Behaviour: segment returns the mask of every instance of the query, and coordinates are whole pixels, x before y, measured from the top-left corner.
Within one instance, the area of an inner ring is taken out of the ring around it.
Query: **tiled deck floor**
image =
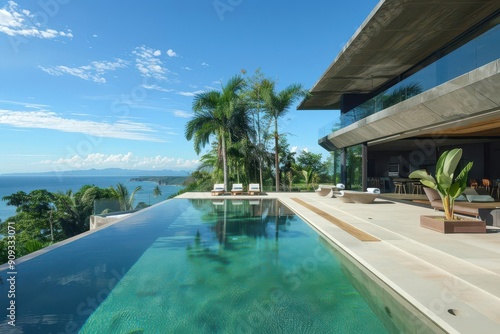
[[[449,333],[498,333],[500,326],[500,230],[491,229],[485,234],[443,234],[419,227],[419,216],[423,214],[436,214],[432,209],[379,198],[372,204],[341,203],[339,199],[322,197],[314,193],[269,193],[263,198],[277,198],[352,256],[373,273],[387,283],[399,294],[409,301]],[[324,212],[349,225],[380,240],[380,242],[372,242],[362,241],[316,212]],[[186,193],[178,197],[187,198],[214,198],[208,193]],[[218,198],[249,198],[249,196],[221,196]],[[448,309],[454,309],[455,315],[449,313]],[[310,210],[311,206],[318,210]]]

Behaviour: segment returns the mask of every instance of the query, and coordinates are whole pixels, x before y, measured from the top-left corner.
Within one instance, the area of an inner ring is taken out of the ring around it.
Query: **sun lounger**
[[[243,192],[243,185],[241,184],[233,184],[231,191],[231,195],[235,195],[242,194]]]
[[[250,185],[249,183],[248,194],[251,195],[258,195],[260,192],[260,185],[257,183],[251,183]]]
[[[212,196],[217,195],[224,194],[225,190],[224,188],[224,184],[214,184],[214,187],[211,193]]]
[[[345,185],[340,183],[336,185],[318,185],[318,189],[315,189],[315,191],[319,196],[323,196],[324,197],[329,195],[329,197],[335,197],[335,193],[341,190],[345,189]]]
[[[370,192],[362,192],[345,190],[341,190],[336,196],[338,198],[343,202],[349,203],[353,203],[366,204],[373,203],[374,201],[379,195],[378,193]]]

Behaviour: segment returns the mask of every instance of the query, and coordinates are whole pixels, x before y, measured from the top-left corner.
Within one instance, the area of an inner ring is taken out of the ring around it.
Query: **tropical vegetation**
[[[462,157],[462,149],[456,148],[442,153],[437,161],[435,177],[429,175],[425,169],[418,170],[413,172],[408,176],[411,178],[418,178],[423,185],[429,187],[438,191],[442,200],[446,219],[454,219],[454,200],[463,193],[467,186],[467,182],[468,174],[474,164],[471,162],[467,163],[456,177],[455,173]]]
[[[192,140],[195,151],[201,155],[201,164],[188,180],[188,186],[182,191],[210,191],[215,183],[224,183],[227,191],[231,183],[259,183],[264,191],[273,191],[312,190],[319,183],[340,183],[339,160],[340,152],[333,152],[324,160],[322,155],[291,149],[288,140],[289,134],[280,127],[281,121],[298,100],[308,94],[300,84],[291,84],[282,89],[278,89],[278,83],[268,78],[259,70],[249,77],[243,69],[242,74],[232,77],[218,89],[201,92],[194,97],[192,106],[193,116],[187,123],[185,129],[185,138]],[[355,188],[360,185],[361,167],[360,161],[361,151],[359,146],[347,150],[347,175],[349,188]]]
[[[9,225],[15,226],[16,257],[20,257],[49,245],[89,230],[90,220],[91,215],[112,212],[139,209],[145,206],[142,202],[133,208],[135,194],[142,188],[137,186],[131,193],[121,182],[114,187],[100,188],[93,185],[85,185],[75,192],[71,191],[54,193],[43,189],[34,190],[29,193],[19,191],[1,199],[9,206],[16,206],[16,214],[0,224],[0,235],[9,236]],[[6,247],[8,239],[0,239],[0,263],[4,263],[7,259]],[[161,191],[154,191],[154,195],[161,196]]]

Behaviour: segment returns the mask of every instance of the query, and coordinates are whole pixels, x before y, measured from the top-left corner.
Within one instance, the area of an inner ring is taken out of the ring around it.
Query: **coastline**
[[[133,176],[77,176],[69,175],[61,176],[47,175],[17,176],[19,175],[10,176],[0,175],[0,219],[2,222],[16,214],[16,207],[6,205],[6,201],[2,201],[4,196],[9,196],[19,191],[23,191],[27,193],[39,189],[45,189],[53,193],[71,191],[76,192],[83,186],[89,184],[104,188],[114,187],[119,183],[123,183],[131,193],[137,186],[141,186],[142,190],[136,193],[134,204],[136,205],[141,202],[151,205],[167,199],[171,195],[181,190],[184,186],[174,185],[161,185],[152,182],[136,181],[132,181]],[[158,185],[162,192],[162,196],[153,197],[153,189]]]

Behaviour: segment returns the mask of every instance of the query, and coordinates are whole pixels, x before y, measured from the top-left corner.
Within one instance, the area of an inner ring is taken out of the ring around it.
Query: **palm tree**
[[[212,136],[216,136],[223,163],[224,189],[227,190],[228,179],[227,158],[226,148],[232,126],[234,126],[235,116],[245,111],[243,107],[240,103],[238,94],[244,85],[244,80],[239,76],[234,76],[228,81],[227,85],[222,87],[222,91],[209,91],[197,94],[194,99],[192,107],[194,112],[194,118],[186,124],[185,133],[186,139],[190,140],[194,138],[194,148],[196,153],[199,154],[202,147],[209,143]]]
[[[250,88],[245,92],[246,103],[247,105],[253,113],[253,126],[255,130],[256,140],[254,146],[255,156],[258,160],[259,180],[260,188],[263,189],[263,166],[265,154],[265,143],[264,139],[266,127],[261,117],[261,113],[263,112],[262,87],[268,80],[264,78],[264,74],[258,68],[252,77],[247,78],[247,86]]]
[[[306,95],[307,94],[303,89],[301,84],[294,84],[290,85],[280,92],[275,92],[275,82],[266,80],[262,86],[262,97],[264,101],[264,105],[268,115],[270,117],[274,120],[275,157],[276,179],[276,191],[279,191],[280,180],[279,161],[279,145],[278,122],[278,118],[284,116],[288,110],[297,99]]]
[[[154,189],[153,190],[153,196],[155,197],[162,196],[162,192],[159,186],[160,185],[156,185]]]
[[[116,184],[116,188],[110,187],[110,191],[112,192],[114,198],[118,199],[121,211],[125,211],[134,209],[133,208],[134,198],[136,193],[142,189],[142,187],[138,185],[130,195],[129,192],[127,188],[121,183]]]

